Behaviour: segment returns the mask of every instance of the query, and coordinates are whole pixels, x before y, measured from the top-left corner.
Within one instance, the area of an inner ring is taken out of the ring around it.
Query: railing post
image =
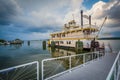
[[[114,72],[113,70],[114,76],[114,80],[116,80],[116,65],[115,63]]]
[[[85,64],[85,53],[83,56],[83,64]]]
[[[44,80],[44,61],[42,59],[41,68],[41,74],[42,80]]]
[[[94,55],[92,51],[92,61],[94,59]]]
[[[71,67],[72,63],[71,60],[71,56],[69,56],[69,72],[71,72]]]
[[[39,80],[39,62],[37,60],[37,80]]]
[[[118,68],[117,73],[117,80],[118,80],[120,73],[120,54],[118,60],[117,64]]]
[[[100,57],[100,52],[98,50],[97,55],[98,53],[98,60]]]

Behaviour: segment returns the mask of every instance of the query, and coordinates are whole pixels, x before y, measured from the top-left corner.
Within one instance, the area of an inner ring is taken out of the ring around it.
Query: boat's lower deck
[[[91,47],[92,42],[91,44],[92,40],[90,40],[84,39],[86,40],[50,40],[48,43],[49,46],[57,46],[67,48],[77,48],[77,42],[80,41],[78,42],[82,42],[80,43],[78,45],[80,44],[80,48],[81,46],[85,49],[90,49]],[[104,47],[104,43],[100,43],[97,41],[95,41],[99,43],[98,44],[99,48],[103,48]],[[51,43],[54,42],[54,44]]]

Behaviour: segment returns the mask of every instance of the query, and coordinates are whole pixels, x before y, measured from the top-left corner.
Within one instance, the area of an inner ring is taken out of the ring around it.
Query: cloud
[[[31,25],[36,27],[51,26],[49,27],[53,26],[53,27],[55,26],[59,28],[64,24],[64,21],[63,20],[65,15],[69,14],[69,13],[72,9],[74,12],[77,8],[78,10],[81,4],[82,4],[82,0],[63,0],[59,1],[57,0],[53,0],[51,4],[49,0],[44,1],[44,0],[43,1],[37,0],[34,1],[33,4],[35,3],[37,3],[35,4],[40,3],[39,5],[42,5],[38,7],[40,8],[39,9],[35,9],[37,8],[33,6],[31,2],[33,1],[31,0],[28,2],[29,4],[32,6],[27,7],[26,4],[25,4],[26,2],[27,3],[26,1],[29,1],[27,0],[25,1],[25,2],[24,1],[22,1],[17,0],[20,4],[21,2],[21,7],[22,6],[24,6],[27,10],[32,8],[36,8],[33,10],[29,10],[31,11],[27,13],[27,18],[26,16],[17,18],[20,20],[22,20],[19,22],[23,21],[25,23],[28,25]],[[41,4],[44,3],[46,5]],[[22,4],[23,2],[24,4]],[[36,6],[38,5],[36,5],[34,5]]]
[[[107,13],[109,16],[109,18],[117,20],[120,20],[120,13],[119,15],[120,11],[119,8],[120,10],[120,2],[119,1],[115,1],[114,4]]]
[[[8,39],[7,38],[12,39],[19,36],[20,38],[25,39],[32,39],[34,35],[35,38],[33,39],[38,39],[42,38],[39,36],[43,36],[45,38],[49,38],[49,33],[57,31],[62,30],[64,23],[68,22],[69,20],[73,19],[72,14],[74,14],[74,17],[78,24],[79,26],[80,24],[80,10],[84,10],[84,14],[91,15],[92,15],[92,24],[94,24],[96,22],[99,27],[102,23],[105,16],[108,16],[108,20],[106,21],[105,28],[104,28],[103,27],[102,33],[104,33],[108,30],[109,33],[114,33],[115,31],[120,32],[118,31],[119,27],[120,23],[119,24],[120,18],[120,14],[119,16],[120,10],[119,12],[120,4],[119,0],[112,0],[108,2],[99,1],[93,5],[91,9],[87,9],[84,5],[83,7],[83,0],[51,0],[53,1],[49,0],[0,0],[0,26],[1,28],[0,37]],[[84,24],[88,23],[88,20],[84,20]],[[17,35],[14,35],[15,34]]]
[[[31,33],[29,36],[28,34],[26,40],[29,39],[34,40],[38,39],[37,40],[41,39],[45,39],[47,38],[45,37],[50,38],[50,34],[48,33],[42,33],[38,32],[35,32]]]
[[[1,16],[0,21],[0,28],[1,26],[0,38],[9,39],[11,38],[12,39],[19,36],[23,35],[25,37],[23,38],[22,36],[23,40],[26,36],[27,37],[32,34],[33,35],[32,33],[36,33],[34,32],[41,34],[41,35],[46,33],[47,34],[51,34],[49,33],[60,29],[61,23],[62,25],[62,20],[61,16],[58,15],[62,13],[60,13],[56,11],[57,12],[53,11],[58,8],[54,6],[56,4],[61,8],[63,6],[61,5],[66,5],[61,3],[63,3],[63,1],[59,2],[57,0],[57,4],[56,2],[56,0],[51,4],[50,5],[49,0],[45,2],[42,2],[45,4],[46,2],[46,5],[41,6],[40,4],[42,4],[40,1],[41,0],[35,0],[40,2],[38,3],[41,3],[36,6],[37,7],[31,8],[37,4],[37,2],[33,2],[33,0],[32,0],[29,2],[33,5],[28,5],[29,1],[28,0],[22,1],[21,2],[21,3],[16,0],[11,0],[5,1],[7,0],[1,0],[0,3],[0,18]],[[42,38],[38,36],[37,40],[39,37],[39,39]],[[27,9],[32,9],[30,10],[26,11],[28,10]],[[46,38],[49,38],[47,37],[43,36]],[[22,3],[27,2],[24,4]],[[38,8],[38,9],[35,8],[39,7]],[[36,35],[38,34],[33,34]],[[52,5],[53,3],[54,5]],[[49,5],[49,9],[48,7]],[[24,9],[25,7],[26,9]],[[30,40],[30,37],[29,38]]]
[[[78,8],[82,7],[83,0],[71,0],[71,4],[70,5],[73,10],[76,9],[80,9]]]
[[[46,12],[47,11],[42,11],[38,12],[34,11],[35,12],[31,12],[30,16],[33,18],[30,18],[34,20],[31,20],[32,24],[34,24],[36,26],[56,26],[54,25],[58,26],[61,26],[62,22],[63,24],[61,16],[58,16],[58,14]],[[36,22],[36,20],[37,20],[37,21]]]
[[[21,13],[21,9],[14,0],[0,0],[0,24],[3,25],[1,24],[6,25],[12,22],[11,19],[11,18],[20,14]]]
[[[70,2],[69,9],[70,7],[69,11],[65,14],[64,20],[64,23],[68,23],[69,21],[73,20],[73,17],[77,23],[77,25],[80,25],[80,19],[81,15],[80,17],[80,11],[83,10],[85,11],[87,9],[82,5],[84,4],[82,4],[84,0],[71,0]]]

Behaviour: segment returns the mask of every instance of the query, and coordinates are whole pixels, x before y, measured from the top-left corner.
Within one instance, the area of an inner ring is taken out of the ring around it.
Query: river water
[[[68,55],[64,53],[66,53],[66,51],[68,52],[67,53],[75,55],[73,54],[77,54],[75,53],[77,52],[71,51],[61,49],[57,50],[56,48],[56,51],[52,51],[51,48],[45,47],[47,48],[43,48],[42,45],[42,41],[38,40],[34,41],[30,41],[30,44],[28,44],[28,41],[24,41],[24,44],[20,45],[0,45],[0,70],[3,69],[18,65],[34,61],[39,61],[41,63],[42,60],[47,58],[56,57]],[[107,45],[109,44],[111,46],[112,50],[117,51],[119,51],[120,49],[120,40],[99,40],[101,44],[102,43],[104,42],[105,46],[109,46]],[[63,67],[62,65],[61,69],[65,69],[64,65]],[[108,47],[105,48],[108,50],[109,50]],[[59,64],[53,64],[57,66]],[[32,80],[34,80],[33,78]]]

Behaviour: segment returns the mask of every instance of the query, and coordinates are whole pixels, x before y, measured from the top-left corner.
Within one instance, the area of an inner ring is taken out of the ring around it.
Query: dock
[[[93,60],[86,64],[81,67],[81,65],[74,69],[71,69],[71,71],[66,71],[68,72],[63,73],[52,78],[52,80],[108,80],[106,79],[114,63],[118,53],[116,52],[112,52],[114,53],[107,53],[103,56],[95,60]],[[115,72],[120,72],[120,67],[119,69]],[[120,77],[118,77],[119,79],[115,79],[115,77],[114,80],[118,80],[120,79],[120,78]],[[109,79],[112,80],[113,80],[113,79]]]

